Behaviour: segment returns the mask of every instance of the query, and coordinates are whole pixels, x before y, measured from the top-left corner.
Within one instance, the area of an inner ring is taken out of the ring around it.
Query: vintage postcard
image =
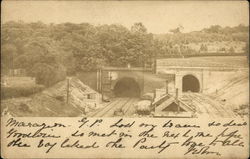
[[[46,1],[24,0],[19,1],[11,0],[3,0],[1,8],[1,158],[8,158],[181,158],[204,158],[208,159],[231,158],[243,159],[249,157],[249,5],[247,1],[78,1],[50,0]]]

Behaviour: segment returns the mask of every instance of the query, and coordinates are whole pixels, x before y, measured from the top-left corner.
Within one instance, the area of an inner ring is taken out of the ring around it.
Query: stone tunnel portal
[[[185,75],[182,80],[182,91],[185,92],[199,92],[200,90],[200,86],[199,81],[195,76],[191,75]]]
[[[126,77],[121,79],[115,84],[114,89],[114,95],[117,97],[140,97],[140,88],[138,83],[132,78],[130,78]]]

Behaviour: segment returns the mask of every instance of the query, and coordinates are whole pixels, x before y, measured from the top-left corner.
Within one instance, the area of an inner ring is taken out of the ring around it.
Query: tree
[[[1,67],[6,69],[10,69],[12,68],[13,70],[14,66],[14,61],[17,51],[16,47],[14,46],[16,45],[10,44],[4,44],[3,46],[2,44],[1,51]]]
[[[180,33],[180,29],[179,28],[175,28],[175,29],[168,30],[171,32],[175,34]]]
[[[214,25],[210,26],[210,28],[204,30],[208,33],[221,33],[222,31],[222,27],[219,25]]]
[[[2,32],[1,37],[1,43],[2,45],[9,44],[14,45],[16,48],[17,53],[16,51],[17,56],[23,54],[24,50],[23,49],[24,45],[26,44],[28,39],[34,34],[34,30],[31,29],[28,23],[25,23],[21,21],[15,22],[11,21],[6,23],[5,22],[2,26],[1,31]]]
[[[235,53],[235,51],[233,47],[230,47],[228,51],[230,53]]]
[[[50,86],[61,80],[65,79],[66,75],[66,71],[64,67],[61,65],[63,62],[64,53],[59,47],[58,43],[52,39],[47,37],[46,37],[37,36],[30,38],[26,45],[24,47],[24,53],[16,58],[15,63],[15,67],[18,68],[24,68],[28,74],[29,75],[35,77],[36,79],[37,84],[42,84],[46,86]]]
[[[180,33],[182,32],[180,31],[184,29],[185,28],[181,25],[178,26],[178,27],[174,29],[170,29],[169,32],[171,32],[175,34]]]
[[[134,23],[132,27],[131,26],[131,31],[134,33],[140,33],[144,34],[147,33],[147,29],[146,28],[141,22],[137,22],[139,23]]]
[[[205,44],[201,44],[200,51],[201,52],[207,52],[208,50],[207,45]]]
[[[31,70],[31,76],[35,77],[36,79],[36,83],[39,84],[47,86],[50,86],[60,81],[65,79],[66,77],[66,72],[65,68],[61,65],[56,64],[54,65],[49,65],[45,63],[38,63],[34,65]]]
[[[105,65],[105,61],[102,59],[91,57],[83,57],[82,59],[81,57],[81,62],[79,63],[79,67],[80,66],[82,71],[93,71],[101,68],[101,66]]]
[[[29,66],[33,66],[38,63],[42,63],[51,64],[60,63],[61,59],[63,55],[57,43],[51,39],[47,37],[33,37],[35,38],[31,38],[24,47],[24,49],[25,53],[19,56],[15,61],[15,66],[18,68],[23,68],[27,70],[29,73],[29,71],[31,67]],[[60,54],[61,52],[61,56]]]
[[[154,44],[153,40],[154,42],[153,36],[152,34],[148,34],[147,31],[146,27],[141,23],[135,23],[131,28],[131,33],[130,40],[133,41],[132,45],[129,49],[128,48],[130,57],[128,58],[131,64],[138,66],[144,66],[146,61],[152,60],[153,54],[155,47],[153,46]]]

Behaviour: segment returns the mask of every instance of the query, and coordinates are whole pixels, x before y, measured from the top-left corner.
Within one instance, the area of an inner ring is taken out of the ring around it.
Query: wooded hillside
[[[163,57],[170,56],[197,55],[205,52],[209,52],[206,42],[236,42],[236,46],[239,43],[244,46],[243,50],[248,53],[248,27],[241,25],[234,27],[227,27],[223,28],[219,26],[212,26],[196,32],[186,33],[181,33],[180,30],[173,31],[173,34],[155,35],[147,32],[147,28],[141,23],[136,23],[129,29],[121,25],[116,24],[108,25],[99,25],[95,26],[87,23],[75,24],[71,23],[53,24],[45,24],[41,22],[31,23],[25,23],[21,21],[19,22],[8,22],[2,25],[2,34],[1,38],[2,42],[1,56],[2,60],[1,67],[3,73],[10,69],[19,68],[25,69],[28,75],[36,77],[37,84],[51,85],[65,78],[66,74],[71,75],[79,71],[92,71],[104,65],[115,66],[120,67],[125,66],[129,63],[133,66],[143,66],[146,62],[150,62],[155,56]],[[224,50],[225,53],[235,53],[234,47]],[[191,46],[194,44],[198,46],[198,50]]]

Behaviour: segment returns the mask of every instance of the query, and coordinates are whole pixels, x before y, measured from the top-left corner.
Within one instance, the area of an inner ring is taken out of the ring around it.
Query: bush
[[[60,101],[64,102],[64,96],[56,96],[55,98]]]
[[[141,100],[143,101],[139,101],[137,104],[136,109],[136,113],[140,115],[149,115],[151,112],[151,101],[147,100]]]
[[[235,53],[235,51],[233,47],[229,47],[231,48],[227,51],[230,53]]]
[[[42,91],[44,87],[42,86],[32,86],[28,87],[2,87],[1,90],[1,98],[4,99],[11,98],[22,97],[26,97],[35,93]]]
[[[31,74],[36,78],[36,82],[37,84],[41,84],[47,86],[47,87],[52,85],[56,83],[65,79],[66,77],[66,72],[65,68],[61,65],[57,64],[53,65],[49,65],[44,63],[37,63],[32,69]]]
[[[19,111],[28,113],[32,113],[32,111],[28,105],[24,103],[20,103],[19,107],[18,108]]]

